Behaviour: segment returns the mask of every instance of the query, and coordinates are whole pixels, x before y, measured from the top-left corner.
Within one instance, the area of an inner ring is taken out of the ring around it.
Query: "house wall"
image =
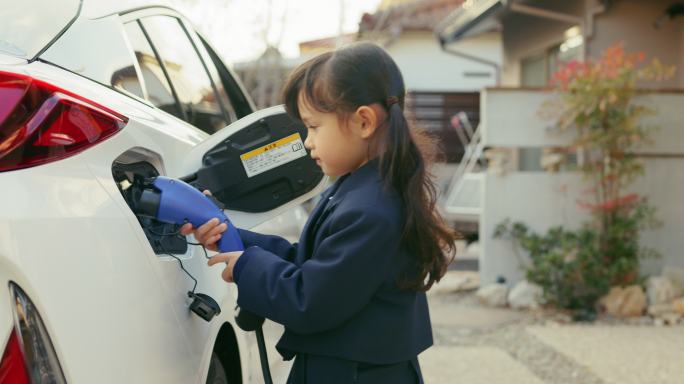
[[[663,12],[667,6],[674,3],[670,0],[615,0],[606,12],[596,14],[594,18],[594,29],[592,35],[585,41],[587,58],[599,58],[603,50],[620,41],[624,41],[626,50],[631,52],[644,51],[648,57],[658,57],[663,63],[677,65],[680,69],[675,77],[665,82],[653,83],[644,83],[643,87],[672,88],[684,87],[684,20],[683,16],[665,23],[660,29],[653,28],[653,23]],[[503,30],[504,64],[502,74],[502,85],[516,87],[521,85],[520,65],[523,59],[540,53],[564,41],[563,33],[574,24],[515,12],[511,12],[502,20]],[[581,17],[597,6],[597,0],[573,1],[547,0],[538,0],[526,3],[527,5]]]
[[[523,59],[537,54],[564,41],[564,32],[575,25],[574,24],[518,13],[512,13],[502,21],[503,27],[504,64],[502,75],[502,86],[517,87],[521,85],[521,72],[520,64]],[[528,5],[573,16],[582,16],[584,11],[584,1],[575,1],[551,0],[549,1],[536,1],[525,3]]]
[[[397,63],[403,74],[407,90],[424,91],[478,91],[483,88],[496,85],[496,76],[494,67],[456,56],[442,51],[432,32],[404,32],[397,40],[385,47]],[[465,52],[470,55],[484,58],[498,63],[502,63],[502,53],[500,35],[491,33],[479,36],[461,41],[452,45],[452,48]],[[467,76],[466,73],[487,73],[488,77]]]
[[[494,282],[498,276],[504,276],[511,284],[523,278],[524,273],[511,242],[492,238],[495,227],[506,218],[527,223],[533,231],[542,232],[555,225],[576,227],[587,218],[586,212],[579,211],[575,203],[585,184],[580,173],[567,172],[555,174],[540,172],[511,172],[501,176],[488,172],[484,181],[482,214],[480,222],[480,236],[481,248],[480,271],[483,284]],[[658,209],[658,218],[664,223],[661,228],[644,232],[642,238],[644,246],[652,247],[661,253],[663,258],[643,261],[642,272],[648,274],[658,273],[664,265],[684,267],[684,235],[684,199],[684,130],[681,121],[681,107],[684,103],[684,93],[654,93],[640,96],[636,102],[657,108],[657,114],[646,119],[642,123],[661,127],[653,136],[654,145],[641,150],[642,153],[657,154],[661,157],[644,157],[645,175],[633,185],[632,190],[648,196],[651,202]],[[542,92],[501,90],[492,89],[482,92],[482,117],[484,146],[514,147],[525,146],[550,146],[562,143],[561,139],[547,134],[546,128],[549,124],[542,121],[537,113],[548,95]]]
[[[671,88],[684,87],[684,78],[681,71],[684,66],[684,17],[679,17],[665,23],[659,30],[653,26],[654,21],[661,15],[668,5],[672,4],[673,0],[617,0],[607,12],[597,15],[595,21],[595,32],[593,38],[587,43],[588,56],[598,58],[603,50],[617,42],[624,41],[626,50],[631,52],[640,51],[645,52],[647,57],[658,57],[664,64],[677,65],[680,70],[679,74],[668,81],[655,83],[643,83],[644,87]]]

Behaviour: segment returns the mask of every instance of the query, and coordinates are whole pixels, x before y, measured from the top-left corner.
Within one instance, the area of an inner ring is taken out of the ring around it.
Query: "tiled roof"
[[[373,31],[402,30],[431,30],[443,19],[462,4],[465,0],[418,0],[391,6],[385,10],[379,11],[372,14],[367,13],[363,15],[359,25],[359,33],[362,34]]]

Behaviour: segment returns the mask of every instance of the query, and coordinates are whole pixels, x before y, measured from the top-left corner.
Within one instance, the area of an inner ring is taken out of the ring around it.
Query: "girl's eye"
[[[317,126],[309,126],[306,128],[313,130],[314,130],[319,127]]]

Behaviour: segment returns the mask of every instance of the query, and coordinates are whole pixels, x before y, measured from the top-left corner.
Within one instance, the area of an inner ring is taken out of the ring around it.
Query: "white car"
[[[159,175],[182,179],[199,188],[211,190],[236,226],[248,229],[298,205],[321,191],[326,179],[301,145],[307,129],[289,119],[281,106],[254,112],[250,99],[210,45],[181,15],[169,7],[104,8],[121,6],[114,2],[67,0],[26,0],[2,5],[0,16],[0,383],[245,383],[262,381],[254,334],[241,331],[234,323],[237,288],[220,280],[221,267],[208,268],[202,247],[187,244],[185,238],[171,235],[179,227],[135,215],[131,207],[137,184]],[[222,312],[208,322],[188,309],[194,282],[181,268],[178,260],[197,281],[196,292],[208,295],[219,303]],[[280,382],[288,369],[272,348],[281,328],[267,321],[265,330],[274,377]]]

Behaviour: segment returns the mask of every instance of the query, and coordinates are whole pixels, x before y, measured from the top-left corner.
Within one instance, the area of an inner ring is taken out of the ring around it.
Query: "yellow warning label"
[[[301,157],[306,156],[306,152],[300,134],[296,133],[243,154],[240,157],[248,177],[250,177],[274,168]]]
[[[268,151],[272,150],[289,143],[298,139],[300,139],[300,135],[297,133],[281,139],[277,141],[266,145],[241,155],[240,158],[244,161]]]

